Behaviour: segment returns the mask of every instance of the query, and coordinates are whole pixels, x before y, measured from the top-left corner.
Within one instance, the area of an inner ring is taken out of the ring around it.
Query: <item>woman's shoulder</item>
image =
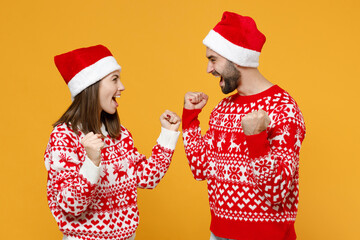
[[[66,138],[70,140],[76,141],[78,138],[77,134],[74,131],[71,127],[69,124],[69,127],[66,123],[63,123],[56,125],[53,129],[51,133],[51,137],[60,138]]]
[[[54,127],[52,131],[53,132],[64,132],[62,133],[71,132],[75,132],[72,129],[70,124],[68,125],[65,123],[61,123],[55,126]]]
[[[130,138],[128,137],[132,138],[132,136],[130,132],[125,126],[121,125],[121,132],[120,137],[122,140],[126,138]]]

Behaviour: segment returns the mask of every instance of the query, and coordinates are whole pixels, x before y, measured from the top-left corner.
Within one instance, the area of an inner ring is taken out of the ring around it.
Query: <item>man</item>
[[[235,94],[223,99],[212,111],[209,122],[209,129],[203,137],[199,125],[198,115],[207,102],[209,96],[200,92],[190,92],[185,95],[183,115],[183,136],[185,149],[191,170],[196,180],[207,180],[211,215],[211,239],[284,239],[289,240],[296,239],[294,227],[298,204],[298,181],[299,155],[300,147],[305,135],[305,128],[302,115],[294,99],[285,91],[268,81],[257,69],[260,52],[265,41],[265,37],[257,28],[253,19],[229,12],[224,12],[222,19],[206,37],[203,42],[206,47],[206,56],[208,60],[207,72],[219,77],[221,90],[226,94],[238,90]]]

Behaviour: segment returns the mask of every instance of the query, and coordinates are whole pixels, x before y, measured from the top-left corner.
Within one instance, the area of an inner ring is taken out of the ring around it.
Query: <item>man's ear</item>
[[[235,63],[233,63],[235,68],[239,71],[241,72],[247,69],[254,69],[251,67],[247,67],[241,66]]]
[[[240,71],[242,69],[240,68],[244,68],[239,65],[235,63],[233,63],[236,69]]]

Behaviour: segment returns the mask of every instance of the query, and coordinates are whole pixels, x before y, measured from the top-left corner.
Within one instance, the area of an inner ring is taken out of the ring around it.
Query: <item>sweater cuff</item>
[[[258,134],[252,135],[245,135],[245,138],[248,146],[249,154],[250,158],[255,158],[266,155],[270,150],[270,146],[269,142],[267,138],[268,136],[266,130],[264,130],[264,131]]]
[[[96,184],[100,178],[100,166],[98,167],[86,156],[82,166],[80,169],[79,173],[83,176],[92,184]]]
[[[191,127],[196,127],[200,125],[200,123],[198,119],[198,116],[201,111],[201,109],[195,109],[191,110],[183,108],[182,121],[182,126],[183,130],[185,130]]]
[[[179,131],[175,131],[169,130],[165,128],[161,127],[161,132],[159,138],[157,139],[157,143],[163,147],[164,147],[171,150],[175,150],[176,144],[180,133]]]

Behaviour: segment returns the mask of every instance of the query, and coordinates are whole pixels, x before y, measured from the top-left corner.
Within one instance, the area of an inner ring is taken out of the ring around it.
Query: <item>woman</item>
[[[78,49],[55,57],[55,64],[69,87],[73,101],[68,109],[55,124],[44,156],[48,177],[47,187],[49,207],[59,226],[66,240],[75,239],[94,240],[111,239],[115,240],[134,239],[139,220],[137,204],[137,187],[144,188],[154,188],[168,169],[179,134],[180,118],[174,113],[167,111],[161,115],[160,120],[162,128],[160,135],[149,159],[136,151],[130,132],[120,124],[117,109],[118,105],[116,100],[125,88],[120,81],[120,67],[108,49],[101,45]]]

